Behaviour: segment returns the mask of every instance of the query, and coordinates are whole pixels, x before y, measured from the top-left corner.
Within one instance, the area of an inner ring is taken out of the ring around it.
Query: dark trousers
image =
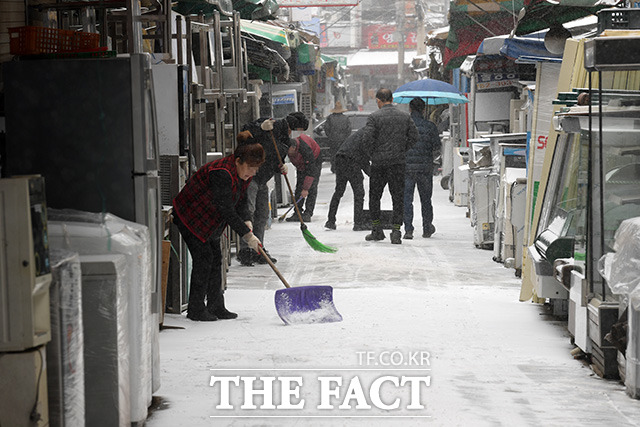
[[[363,177],[361,169],[356,165],[354,160],[338,154],[335,159],[335,168],[336,180],[335,189],[330,202],[328,217],[329,221],[335,222],[339,203],[346,189],[347,183],[351,185],[354,197],[354,223],[359,224],[363,222],[363,209],[365,192],[363,182]]]
[[[203,242],[188,230],[179,220],[175,222],[187,246],[192,258],[192,270],[190,284],[188,311],[193,314],[196,313],[202,313],[205,309],[205,296],[207,301],[207,306],[214,310],[219,309],[224,307],[224,303],[222,285],[222,257],[220,235],[216,234],[205,242]]]
[[[300,202],[298,206],[301,212],[307,214],[311,217],[313,214],[316,202],[318,190],[318,185],[321,172],[321,168],[318,168],[318,171],[310,188],[307,198]],[[295,200],[299,199],[301,195],[305,178],[306,176],[303,171],[296,171],[296,187],[294,192]]]
[[[369,200],[369,210],[372,221],[380,221],[381,217],[381,199],[385,186],[388,184],[392,200],[392,210],[393,208],[392,220],[394,226],[399,226],[403,223],[404,211],[403,205],[404,203],[404,192],[405,164],[394,164],[396,165],[371,166]]]
[[[415,187],[417,186],[418,192],[420,198],[423,229],[424,232],[429,232],[433,219],[433,209],[431,200],[433,187],[433,175],[432,171],[405,173],[404,202],[404,223],[405,231],[414,231],[413,221],[414,213],[413,204]]]

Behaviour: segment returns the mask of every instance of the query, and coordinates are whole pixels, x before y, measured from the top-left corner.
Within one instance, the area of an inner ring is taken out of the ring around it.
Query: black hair
[[[300,129],[307,130],[309,125],[309,121],[303,113],[299,111],[287,115],[286,120],[290,130]]]
[[[393,96],[392,91],[386,88],[382,88],[377,91],[376,96],[377,99],[384,103],[393,101]]]
[[[409,106],[412,111],[423,113],[425,110],[426,103],[420,98],[415,97],[417,98],[414,98],[410,101]]]

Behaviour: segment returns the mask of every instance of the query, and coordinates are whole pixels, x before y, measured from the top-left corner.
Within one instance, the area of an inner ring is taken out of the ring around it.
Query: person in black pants
[[[336,229],[336,216],[340,201],[346,189],[347,183],[351,185],[354,198],[354,222],[353,231],[367,230],[370,225],[365,223],[364,216],[364,200],[365,194],[362,171],[369,175],[370,171],[369,156],[363,145],[362,140],[364,130],[360,129],[345,140],[337,151],[335,158],[335,170],[336,178],[335,189],[330,202],[328,217],[325,227],[334,230]]]
[[[433,223],[433,208],[431,200],[433,187],[433,162],[434,154],[440,147],[441,143],[436,125],[424,117],[426,105],[422,99],[415,98],[409,102],[411,117],[416,125],[419,133],[418,143],[407,152],[406,161],[404,197],[404,224],[405,232],[404,239],[413,239],[413,228],[414,208],[413,204],[415,188],[417,187],[420,199],[423,231],[422,236],[429,239],[435,232],[435,227]]]
[[[191,177],[173,201],[173,220],[184,240],[192,257],[193,263],[191,277],[187,318],[196,321],[211,321],[236,318],[237,314],[227,310],[225,306],[222,285],[222,268],[221,237],[227,226],[239,234],[252,250],[258,251],[261,244],[260,240],[253,234],[247,206],[246,191],[251,180],[265,159],[264,149],[260,144],[254,143],[249,132],[242,132],[238,136],[239,145],[232,155],[205,164]]]
[[[264,148],[266,157],[265,163],[261,166],[247,191],[248,205],[250,216],[254,226],[254,233],[261,241],[265,242],[265,231],[269,216],[269,189],[267,183],[276,173],[287,174],[287,166],[281,163],[279,159],[285,157],[291,144],[291,137],[292,131],[303,131],[307,129],[309,124],[308,120],[302,112],[294,112],[279,120],[275,120],[267,118],[261,118],[244,126],[242,130],[249,130],[253,136]],[[262,264],[267,264],[265,258],[258,254],[241,241],[237,258],[242,266],[253,266],[255,262]],[[272,262],[276,264],[277,260],[265,249],[266,253]],[[277,146],[277,152],[273,142],[274,138]]]
[[[330,151],[331,171],[335,173],[335,155],[340,146],[351,133],[352,129],[349,117],[343,114],[347,110],[343,108],[340,101],[336,101],[334,109],[330,110],[330,114],[327,119],[324,125],[324,129],[329,141]]]
[[[366,240],[378,241],[386,238],[382,229],[380,203],[384,188],[388,183],[392,201],[393,208],[391,243],[396,244],[402,244],[400,229],[402,225],[404,216],[403,200],[404,196],[405,152],[416,143],[418,136],[418,131],[410,115],[396,108],[393,104],[393,95],[389,89],[383,88],[376,93],[376,99],[379,109],[370,115],[364,128],[363,140],[371,156],[371,166],[369,200],[369,207],[372,223],[372,232],[365,237]]]
[[[296,201],[302,198],[297,204],[301,214],[303,222],[310,222],[313,215],[317,196],[319,179],[321,174],[322,166],[322,162],[321,149],[315,140],[307,135],[303,134],[294,139],[292,144],[288,151],[288,155],[291,162],[296,168],[296,184],[294,195]],[[295,222],[300,221],[296,211],[286,220]]]

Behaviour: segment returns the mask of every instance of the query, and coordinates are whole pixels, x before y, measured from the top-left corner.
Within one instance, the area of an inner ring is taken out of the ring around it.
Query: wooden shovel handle
[[[286,280],[279,271],[264,250],[262,246],[258,246],[259,251],[261,255],[262,255],[285,286],[286,288],[290,288],[291,287]]]
[[[283,160],[279,152],[277,144],[272,130],[269,131],[269,132],[280,164],[284,164]],[[294,193],[288,179],[287,174],[283,174],[292,200],[296,200],[295,199]],[[294,206],[299,219],[301,225],[304,225],[304,220],[303,222],[302,216],[297,203],[294,203]]]

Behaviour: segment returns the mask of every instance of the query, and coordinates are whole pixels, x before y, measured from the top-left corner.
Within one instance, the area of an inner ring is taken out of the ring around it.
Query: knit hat
[[[286,118],[289,128],[293,130],[300,129],[307,130],[309,125],[309,121],[303,113],[298,111],[299,112],[290,113]]]

